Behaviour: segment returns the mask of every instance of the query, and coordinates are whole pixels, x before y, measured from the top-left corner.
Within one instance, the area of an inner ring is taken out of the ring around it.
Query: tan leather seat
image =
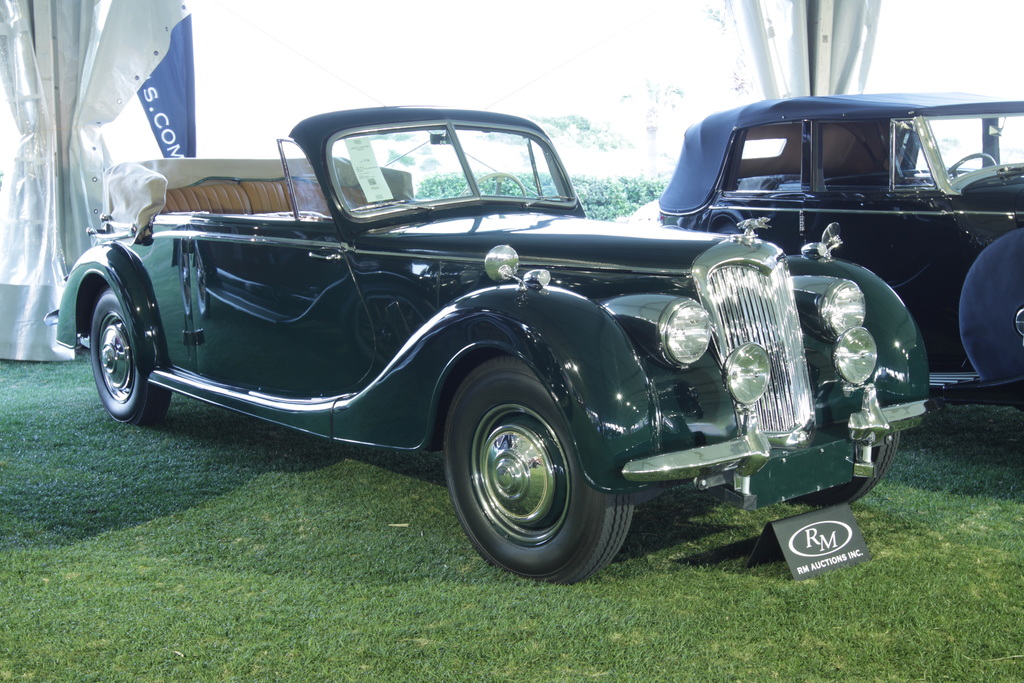
[[[242,188],[236,183],[219,183],[168,189],[163,213],[174,212],[206,212],[222,214],[252,214],[252,208],[248,197]]]
[[[223,214],[253,214],[291,212],[292,208],[284,180],[262,180],[258,181],[223,182],[209,183],[167,190],[165,205],[161,213],[204,212]]]
[[[240,185],[248,198],[253,214],[268,213],[291,212],[292,208],[284,181],[241,181]]]

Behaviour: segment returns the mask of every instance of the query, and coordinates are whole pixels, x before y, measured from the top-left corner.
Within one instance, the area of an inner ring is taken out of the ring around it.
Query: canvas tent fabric
[[[102,137],[102,126],[114,120],[156,67],[167,50],[173,28],[190,12],[187,1],[169,0],[0,0],[0,76],[20,134],[16,164],[5,166],[5,178],[0,195],[0,358],[27,360],[59,360],[71,355],[55,344],[53,331],[42,322],[46,314],[58,306],[64,272],[89,245],[86,227],[98,227],[102,204],[102,178],[109,161]],[[728,0],[767,98],[862,90],[881,0]]]
[[[751,63],[757,73],[757,82],[765,100],[814,95],[846,94],[863,92],[869,70],[882,0],[727,0]]]
[[[57,308],[65,271],[90,245],[85,229],[98,226],[103,201],[102,178],[110,159],[101,135],[102,126],[114,120],[159,62],[169,43],[171,30],[189,12],[182,0],[0,0],[0,77],[20,136],[14,165],[7,164],[0,196],[0,358],[23,360],[57,360],[69,358],[69,352],[55,344],[53,331],[44,324],[45,314]]]

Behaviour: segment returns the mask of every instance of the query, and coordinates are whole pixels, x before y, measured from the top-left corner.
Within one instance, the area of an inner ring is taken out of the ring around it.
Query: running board
[[[942,372],[940,373],[932,373],[929,377],[929,383],[931,387],[941,387],[970,382],[975,382],[979,380],[979,375],[975,372]]]

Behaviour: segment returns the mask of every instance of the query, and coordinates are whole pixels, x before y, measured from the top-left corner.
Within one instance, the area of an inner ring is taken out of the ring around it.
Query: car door
[[[813,133],[812,189],[805,204],[805,223],[810,240],[817,240],[826,226],[834,222],[840,226],[843,243],[834,256],[863,266],[885,280],[898,294],[916,318],[928,344],[929,354],[934,358],[947,357],[957,364],[963,356],[958,329],[958,304],[962,282],[969,264],[949,201],[932,180],[917,139],[899,133],[896,146],[891,143],[895,124],[887,120],[815,122]]]
[[[346,252],[338,238],[333,222],[280,220],[233,216],[201,218],[194,221],[189,273],[182,286],[191,300],[192,330],[185,338],[195,344],[199,374],[222,383],[260,393],[301,398],[337,395],[356,389],[372,364],[375,346],[364,303],[352,276]]]

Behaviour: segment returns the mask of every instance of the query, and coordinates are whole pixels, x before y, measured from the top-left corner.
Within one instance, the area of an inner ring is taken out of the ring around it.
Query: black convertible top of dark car
[[[1017,113],[1024,110],[1024,102],[1008,101],[968,94],[896,94],[836,95],[824,97],[802,97],[758,102],[711,115],[687,130],[678,164],[661,200],[661,211],[678,214],[697,211],[710,200],[722,169],[728,144],[735,130],[748,127],[801,119],[836,119],[841,120],[907,118],[923,115],[934,116],[965,114],[986,114]]]

